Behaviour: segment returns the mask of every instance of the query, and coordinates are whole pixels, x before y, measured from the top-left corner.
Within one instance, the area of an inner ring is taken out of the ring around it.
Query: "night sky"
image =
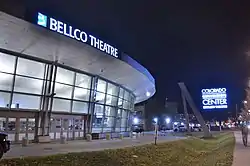
[[[244,82],[247,74],[246,52],[248,51],[250,38],[250,4],[239,3],[248,1],[236,1],[226,0],[215,3],[208,1],[170,1],[164,0],[160,1],[144,0],[130,0],[124,1],[112,0],[76,0],[72,1],[60,0],[52,0],[36,1],[26,0],[26,6],[28,10],[37,10],[48,14],[89,32],[104,39],[132,57],[145,66],[153,75],[156,80],[157,88],[157,92],[155,96],[160,103],[164,102],[166,95],[170,101],[180,101],[180,92],[176,82],[180,81],[184,81],[189,89],[195,100],[199,103],[201,88],[224,87],[228,88],[230,93],[230,100],[234,104],[240,101],[243,95]]]

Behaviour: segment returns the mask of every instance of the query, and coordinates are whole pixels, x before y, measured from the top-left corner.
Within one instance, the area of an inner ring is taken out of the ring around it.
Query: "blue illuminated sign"
[[[38,15],[37,24],[44,27],[47,27],[47,16],[40,13],[38,13]]]
[[[203,89],[201,90],[202,96],[202,101],[203,109],[207,109],[228,108],[227,97],[227,89],[225,88],[213,88],[211,89]]]
[[[37,24],[46,28],[48,28],[53,31],[61,34],[68,37],[72,38],[81,42],[90,44],[93,47],[114,57],[118,58],[118,49],[93,36],[79,29],[75,28],[74,28],[71,26],[62,22],[51,17],[49,17],[41,13],[38,13],[37,18]]]

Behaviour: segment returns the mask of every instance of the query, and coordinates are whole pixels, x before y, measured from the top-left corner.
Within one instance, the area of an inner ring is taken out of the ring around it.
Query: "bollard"
[[[133,138],[133,132],[130,132],[130,138]]]
[[[23,137],[22,140],[22,146],[24,147],[28,146],[29,142],[28,138],[27,137]]]
[[[120,140],[121,139],[123,139],[123,134],[121,132],[119,135]]]
[[[92,141],[92,135],[91,134],[87,134],[86,136],[86,140],[89,142]]]
[[[61,144],[65,144],[66,142],[66,137],[63,135],[61,135],[60,138],[60,142]]]
[[[111,136],[108,132],[106,135],[106,140],[110,140],[111,138]]]

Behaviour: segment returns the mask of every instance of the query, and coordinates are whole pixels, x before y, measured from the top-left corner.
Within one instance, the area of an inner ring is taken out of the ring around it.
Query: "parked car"
[[[10,149],[10,141],[8,140],[7,139],[8,134],[4,133],[0,133],[0,160],[2,158],[4,153],[7,153]]]
[[[192,126],[192,131],[197,132],[201,132],[203,130],[199,127],[195,126],[193,128]]]
[[[175,127],[173,131],[176,132],[187,132],[187,128],[183,125],[180,126],[179,125],[176,129]]]

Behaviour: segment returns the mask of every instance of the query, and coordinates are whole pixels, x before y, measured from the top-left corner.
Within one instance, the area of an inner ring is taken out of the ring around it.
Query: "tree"
[[[245,89],[246,95],[245,100],[243,102],[243,108],[241,109],[240,120],[245,121],[250,121],[250,110],[249,112],[250,108],[250,87],[248,87]]]

